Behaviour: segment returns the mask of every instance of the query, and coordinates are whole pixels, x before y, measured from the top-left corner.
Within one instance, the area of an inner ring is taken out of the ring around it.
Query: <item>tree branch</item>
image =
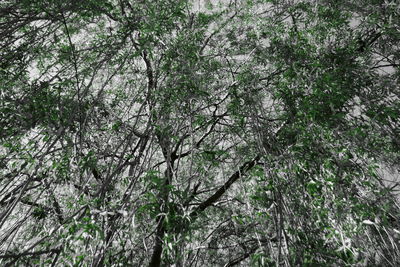
[[[253,168],[261,157],[260,155],[257,155],[253,160],[246,162],[240,167],[238,171],[231,175],[229,179],[225,183],[222,187],[221,187],[211,196],[206,200],[199,204],[197,208],[192,212],[190,216],[194,219],[198,216],[198,214],[206,209],[210,206],[214,204],[229,188],[235,182],[243,175],[248,171]]]
[[[26,252],[18,254],[8,254],[0,255],[0,259],[17,259],[26,256],[30,256],[32,257],[44,254],[52,253],[59,253],[60,251],[59,247],[58,249],[53,249],[41,251],[31,252]]]

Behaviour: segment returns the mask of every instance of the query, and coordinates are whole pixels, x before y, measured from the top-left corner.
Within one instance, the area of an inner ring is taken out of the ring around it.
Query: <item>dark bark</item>
[[[231,185],[235,182],[243,175],[248,171],[253,168],[261,157],[260,155],[257,155],[253,160],[246,162],[240,167],[238,171],[231,175],[229,179],[225,182],[223,186],[218,189],[215,193],[206,200],[199,205],[191,214],[192,219],[195,219],[199,214],[199,213],[203,211],[212,205],[229,189]]]
[[[164,221],[164,217],[162,217],[159,222],[159,223],[157,227],[155,242],[153,250],[153,253],[150,262],[148,266],[151,267],[157,267],[161,266],[161,260],[163,245],[163,240],[165,233]]]

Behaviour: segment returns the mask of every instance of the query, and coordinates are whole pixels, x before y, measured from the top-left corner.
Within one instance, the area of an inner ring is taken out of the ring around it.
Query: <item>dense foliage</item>
[[[333,265],[398,266],[400,262],[400,207],[397,197],[400,155],[400,7],[395,1],[385,0],[256,0],[252,1],[148,0],[7,0],[0,3],[0,266],[284,266]]]

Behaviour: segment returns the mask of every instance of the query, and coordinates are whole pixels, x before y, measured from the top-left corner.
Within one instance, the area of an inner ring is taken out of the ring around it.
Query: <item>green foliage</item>
[[[399,35],[400,15],[394,4],[378,1],[215,1],[157,0],[19,1],[13,0],[0,2],[0,214],[0,265],[143,266],[277,266],[306,266],[399,265],[399,205],[397,196],[399,160]]]
[[[47,215],[46,212],[43,208],[39,207],[38,207],[33,210],[32,215],[33,217],[39,220],[46,218]]]

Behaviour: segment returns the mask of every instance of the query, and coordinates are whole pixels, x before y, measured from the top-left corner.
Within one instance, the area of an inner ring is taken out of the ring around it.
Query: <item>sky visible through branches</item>
[[[0,266],[388,266],[398,266],[400,262],[399,150],[400,108],[400,7],[395,1],[385,0],[290,1],[262,0],[89,0],[85,1],[12,0],[0,2]]]

